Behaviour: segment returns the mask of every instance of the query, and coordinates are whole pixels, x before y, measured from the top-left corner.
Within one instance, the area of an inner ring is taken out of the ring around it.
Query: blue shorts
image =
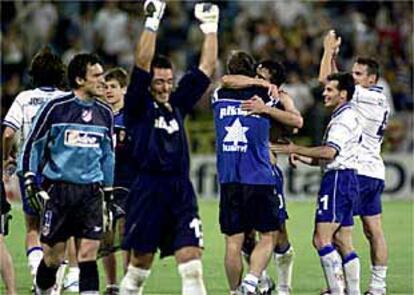
[[[357,177],[359,184],[359,197],[356,201],[354,215],[367,216],[371,216],[379,214],[382,212],[381,195],[384,190],[385,185],[383,180],[362,175],[358,175]]]
[[[277,195],[279,199],[279,209],[278,218],[280,223],[284,223],[289,217],[287,211],[287,206],[284,193],[284,178],[281,170],[277,165],[273,165],[272,168],[275,174],[276,183],[275,188],[276,186]]]
[[[262,233],[279,230],[281,225],[278,219],[279,209],[279,201],[275,190],[274,185],[252,185],[236,183],[225,183],[220,185],[220,205],[219,220],[222,233],[230,236],[236,234],[256,230]]]
[[[334,171],[329,171],[324,174],[321,182],[315,219],[315,223],[325,222],[334,223],[338,223],[344,226],[353,226],[353,209],[356,198],[358,198],[358,185],[357,176],[355,170],[332,170]]]
[[[175,251],[188,246],[203,247],[203,236],[200,219],[198,213],[197,199],[192,185],[188,177],[145,175],[139,175],[131,186],[126,205],[126,219],[125,230],[122,248],[126,250],[134,250],[141,253],[155,253],[159,248],[161,252],[161,257],[173,255]]]
[[[26,215],[33,216],[39,216],[39,214],[34,210],[30,207],[27,197],[24,182],[24,177],[20,176],[19,177],[19,181],[21,194],[23,210]],[[40,187],[43,180],[43,176],[39,175],[41,174],[36,174],[35,179],[36,182],[39,187]]]

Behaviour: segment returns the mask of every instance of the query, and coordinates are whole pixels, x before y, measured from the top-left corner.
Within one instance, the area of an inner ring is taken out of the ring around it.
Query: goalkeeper
[[[208,88],[217,60],[217,33],[219,10],[216,5],[198,3],[195,7],[195,16],[201,23],[200,27],[204,35],[204,40],[199,65],[184,75],[173,92],[173,71],[171,62],[165,57],[155,57],[156,34],[166,3],[158,0],[146,0],[144,7],[146,16],[145,27],[136,46],[135,64],[125,98],[125,126],[131,134],[132,156],[131,161],[137,169],[138,174],[131,187],[127,202],[125,234],[122,246],[126,250],[131,250],[131,257],[127,272],[121,283],[120,294],[142,294],[145,280],[149,277],[156,250],[161,249],[161,256],[174,255],[182,281],[182,295],[204,295],[206,292],[202,276],[201,250],[203,241],[196,196],[189,178],[189,155],[184,122],[185,117]]]
[[[30,133],[24,145],[22,154],[18,164],[18,173],[24,176],[27,195],[32,208],[42,215],[41,230],[41,240],[44,251],[44,256],[38,268],[36,276],[36,294],[49,294],[56,280],[56,272],[64,257],[66,240],[74,235],[77,245],[77,259],[80,271],[79,276],[79,294],[99,295],[99,279],[96,258],[104,226],[102,213],[107,211],[104,200],[111,199],[111,188],[113,181],[114,166],[113,135],[113,115],[110,107],[96,99],[104,95],[104,85],[103,68],[98,58],[91,54],[79,54],[72,59],[68,67],[68,80],[73,93],[69,95],[49,101],[41,108],[34,122]],[[40,188],[34,180],[35,173],[40,173],[45,179]]]

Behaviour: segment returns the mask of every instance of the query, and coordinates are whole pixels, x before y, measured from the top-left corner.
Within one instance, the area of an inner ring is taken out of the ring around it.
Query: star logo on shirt
[[[227,133],[224,139],[223,138],[223,142],[227,143],[231,142],[235,145],[238,145],[239,141],[241,143],[248,143],[247,138],[245,134],[249,129],[248,127],[244,127],[241,123],[238,117],[233,123],[231,126],[225,127]]]

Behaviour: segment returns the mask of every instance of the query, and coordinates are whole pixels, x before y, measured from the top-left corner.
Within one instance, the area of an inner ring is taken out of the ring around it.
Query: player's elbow
[[[302,116],[295,116],[294,122],[294,126],[292,127],[300,129],[302,128],[304,123],[303,120]]]
[[[214,62],[204,62],[200,64],[199,68],[206,76],[210,77],[214,74],[216,67],[216,63]]]
[[[220,84],[224,87],[228,87],[231,83],[231,77],[228,75],[224,75],[220,80]]]
[[[3,135],[3,139],[7,141],[9,141],[13,139],[15,134],[15,132],[12,128],[8,127],[7,126],[4,130]]]

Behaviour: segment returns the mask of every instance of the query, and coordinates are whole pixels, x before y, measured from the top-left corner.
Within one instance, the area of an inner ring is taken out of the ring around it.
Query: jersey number
[[[193,218],[189,225],[190,228],[194,229],[195,236],[199,241],[199,247],[203,247],[203,238],[202,225],[201,220],[197,218]]]
[[[384,134],[388,121],[388,112],[387,110],[384,114],[383,120],[379,128],[378,127],[377,135],[378,135],[382,137],[384,136]]]
[[[321,206],[320,207],[321,210],[327,210],[328,208],[328,203],[329,195],[324,195],[319,201]]]

